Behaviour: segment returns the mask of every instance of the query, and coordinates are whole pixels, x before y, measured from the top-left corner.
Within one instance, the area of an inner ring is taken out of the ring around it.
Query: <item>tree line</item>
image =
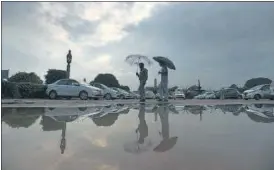
[[[93,83],[94,82],[103,84],[109,87],[117,87],[123,89],[127,91],[131,91],[129,87],[125,85],[121,85],[117,79],[113,74],[107,73],[105,74],[98,74],[89,84]],[[10,82],[23,83],[43,84],[43,82],[39,76],[35,73],[33,72],[29,73],[25,72],[18,72],[10,77],[9,80]],[[45,76],[45,84],[50,84],[56,82],[56,81],[61,79],[65,79],[67,75],[65,70],[51,69],[50,68],[47,72],[47,73]]]

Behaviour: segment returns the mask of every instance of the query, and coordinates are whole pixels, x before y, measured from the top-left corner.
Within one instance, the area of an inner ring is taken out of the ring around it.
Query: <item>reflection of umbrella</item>
[[[115,114],[111,113],[113,114],[108,114],[102,117],[94,118],[92,118],[93,122],[98,126],[112,126],[118,118],[119,115],[117,114]]]
[[[152,146],[152,144],[150,140],[145,140],[143,144],[141,144],[137,141],[130,142],[125,144],[124,146],[124,150],[127,152],[135,154],[138,154],[149,150],[150,146]]]
[[[171,137],[173,138],[164,139],[163,142],[162,140],[160,144],[153,149],[155,152],[164,152],[168,150],[169,150],[174,147],[177,141],[178,137]]]
[[[141,64],[141,62],[145,64],[150,65],[152,64],[152,62],[147,56],[136,54],[132,54],[134,55],[130,55],[126,57],[125,61],[131,65],[135,65],[135,64],[139,65],[140,62]],[[138,68],[137,66],[137,70],[138,72]]]
[[[165,57],[157,56],[152,58],[154,59],[154,60],[165,65],[169,68],[175,70],[176,70],[175,66],[172,61]]]

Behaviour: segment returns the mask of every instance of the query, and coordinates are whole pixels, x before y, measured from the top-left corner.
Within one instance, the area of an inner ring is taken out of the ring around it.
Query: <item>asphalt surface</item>
[[[102,106],[106,106],[112,104],[138,104],[140,100],[109,100],[111,101],[105,100],[89,100],[85,101],[81,100],[54,100],[34,99],[5,99],[1,101],[2,105],[2,107],[87,107]],[[233,99],[219,100],[201,100],[194,99],[190,100],[169,100],[168,103],[175,105],[219,105],[240,104],[274,104],[274,100],[237,100]],[[158,101],[154,100],[148,100],[147,99],[146,104],[155,104],[159,103]]]

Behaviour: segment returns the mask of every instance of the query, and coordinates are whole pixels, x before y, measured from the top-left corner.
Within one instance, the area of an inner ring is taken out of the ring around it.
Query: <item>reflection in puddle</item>
[[[233,125],[233,121],[240,120],[244,125],[248,125],[250,132],[245,134],[241,133],[243,137],[248,134],[261,134],[267,131],[257,129],[258,125],[267,125],[274,122],[274,105],[265,104],[243,105],[223,105],[203,106],[199,105],[179,106],[169,104],[147,105],[143,104],[137,105],[113,104],[105,107],[75,108],[2,108],[2,126],[4,134],[3,138],[3,152],[4,158],[2,163],[8,165],[14,170],[13,165],[8,163],[7,158],[11,158],[21,154],[21,151],[11,151],[7,148],[12,147],[15,141],[26,140],[24,135],[19,137],[17,132],[23,133],[22,129],[32,129],[33,131],[39,127],[48,137],[54,132],[58,132],[57,136],[51,137],[58,142],[59,147],[53,145],[58,151],[59,155],[66,155],[69,149],[79,153],[81,148],[86,148],[80,152],[84,153],[87,147],[93,147],[92,152],[96,152],[102,158],[107,157],[105,153],[118,155],[122,152],[132,155],[149,155],[149,159],[153,159],[152,153],[173,153],[181,157],[185,157],[181,153],[186,153],[193,158],[198,157],[208,152],[212,152],[210,157],[214,157],[213,151],[220,145],[226,145],[229,150],[229,142],[225,143],[212,145],[208,138],[215,131],[219,134],[223,134],[223,140],[232,141],[237,138],[228,138],[227,134],[238,135],[236,131],[230,132],[236,124]],[[103,140],[89,136],[93,146],[88,146],[80,136],[84,133],[90,134],[86,132],[109,134]],[[265,139],[260,147],[258,151],[263,151],[274,145]],[[33,134],[28,135],[33,137],[33,143],[45,134],[40,131]],[[230,151],[220,147],[223,154],[234,155]],[[227,118],[231,127],[226,129],[224,116]],[[230,166],[237,169],[243,166],[239,161],[237,165]],[[105,149],[100,151],[94,151],[94,147],[99,147]],[[193,146],[201,149],[195,150],[188,150]],[[177,157],[172,159],[177,161],[177,165],[181,162]],[[209,122],[209,117],[212,118],[216,117],[215,121]],[[203,128],[207,130],[208,136],[204,135]],[[255,135],[251,140],[260,140]],[[187,165],[186,161],[183,166],[190,167],[194,164]],[[271,163],[267,162],[267,166],[272,167]],[[223,123],[216,124],[217,121],[223,121]],[[274,157],[273,152],[267,154]],[[127,156],[124,160],[131,161]],[[242,147],[248,147],[243,142]],[[250,149],[246,148],[246,152],[250,152]],[[113,146],[116,146],[117,151],[115,151]],[[216,141],[220,140],[216,135]],[[251,155],[254,164],[256,163]],[[199,129],[199,125],[204,127]],[[204,141],[201,146],[200,141]],[[231,162],[236,161],[231,158]],[[250,123],[256,123],[256,126]],[[39,146],[33,147],[33,150]],[[94,127],[90,127],[91,123]],[[126,163],[122,164],[126,167]],[[9,131],[8,127],[12,128]],[[91,156],[88,153],[87,157]],[[32,165],[32,162],[27,163]],[[191,123],[195,124],[194,127]],[[270,138],[273,142],[274,139]],[[113,125],[119,125],[118,127]]]

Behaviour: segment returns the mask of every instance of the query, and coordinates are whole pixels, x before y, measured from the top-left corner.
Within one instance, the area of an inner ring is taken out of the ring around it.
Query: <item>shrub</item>
[[[24,98],[44,98],[46,97],[46,93],[47,85],[38,84],[28,83],[18,83],[18,88],[20,93],[23,99]]]
[[[46,96],[46,92],[47,86],[42,84],[24,83],[5,82],[4,84],[2,81],[2,96],[6,97],[17,98],[45,98]]]

